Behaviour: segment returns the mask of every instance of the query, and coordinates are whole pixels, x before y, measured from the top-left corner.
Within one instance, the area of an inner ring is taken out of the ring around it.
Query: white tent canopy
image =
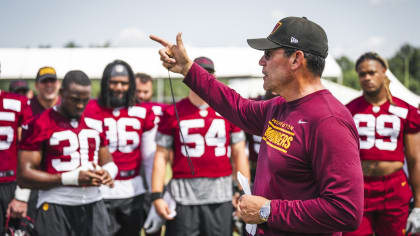
[[[1,78],[13,79],[22,78],[34,78],[39,68],[45,66],[51,66],[55,68],[59,77],[62,79],[67,71],[76,69],[84,71],[91,78],[100,78],[106,65],[116,59],[121,59],[130,64],[135,72],[145,72],[156,78],[163,78],[167,77],[167,71],[162,67],[158,53],[158,48],[0,48]],[[223,48],[219,47],[203,48],[188,47],[187,49],[190,57],[206,56],[212,59],[215,63],[216,75],[220,77],[260,77],[262,74],[258,62],[262,55],[262,52],[250,48],[228,47]],[[339,80],[342,76],[340,67],[333,58],[328,57],[324,74],[325,77],[333,77]]]
[[[413,106],[418,107],[420,103],[420,96],[417,95],[412,92],[403,85],[395,76],[390,70],[387,70],[386,74],[390,80],[391,81],[390,86],[390,90],[392,95],[399,98]]]

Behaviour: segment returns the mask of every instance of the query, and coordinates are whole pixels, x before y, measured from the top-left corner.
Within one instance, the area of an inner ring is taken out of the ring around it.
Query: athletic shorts
[[[376,235],[385,236],[392,236],[405,235],[405,229],[409,211],[409,203],[412,196],[411,190],[407,181],[407,178],[402,169],[390,175],[377,177],[364,176],[364,213],[362,222],[358,230],[350,233],[345,233],[344,236],[355,235],[372,235],[375,231]]]
[[[177,203],[176,210],[177,215],[174,220],[166,221],[166,229],[165,236],[196,236],[200,235],[213,236],[232,236],[232,215],[233,207],[231,202],[224,202],[226,203],[198,205],[182,205]]]
[[[58,236],[56,235],[65,236],[110,236],[110,219],[105,207],[103,200],[101,200],[96,202],[88,204],[75,206],[61,205],[49,203],[43,203],[38,210],[37,219],[36,217],[35,227],[39,235],[46,236]]]
[[[104,199],[106,207],[111,219],[111,231],[110,231],[113,235],[124,236],[139,236],[139,233],[144,223],[146,217],[146,213],[144,210],[144,204],[143,206],[144,198],[144,194],[142,194],[131,198],[121,199]]]

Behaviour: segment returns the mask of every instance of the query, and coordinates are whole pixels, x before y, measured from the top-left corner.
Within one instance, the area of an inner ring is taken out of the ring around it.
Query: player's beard
[[[111,90],[109,95],[110,97],[110,103],[111,107],[115,108],[117,107],[121,107],[127,104],[128,94],[128,92],[124,92],[122,98],[117,97]]]
[[[378,89],[371,91],[364,91],[364,92],[368,97],[372,97],[373,98],[377,96],[378,96],[379,92],[380,93],[384,86],[384,84],[383,84],[379,86]]]

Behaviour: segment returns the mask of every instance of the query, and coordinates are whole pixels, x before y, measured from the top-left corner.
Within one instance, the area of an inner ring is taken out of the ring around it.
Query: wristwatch
[[[271,201],[266,202],[262,207],[261,207],[259,212],[260,216],[260,219],[264,221],[265,222],[267,222],[271,212]]]

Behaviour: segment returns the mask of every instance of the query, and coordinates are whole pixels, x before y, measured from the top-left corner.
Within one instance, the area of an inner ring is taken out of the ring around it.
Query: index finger
[[[161,44],[162,46],[166,47],[170,47],[173,45],[160,37],[153,35],[148,36],[154,41],[155,41]]]

